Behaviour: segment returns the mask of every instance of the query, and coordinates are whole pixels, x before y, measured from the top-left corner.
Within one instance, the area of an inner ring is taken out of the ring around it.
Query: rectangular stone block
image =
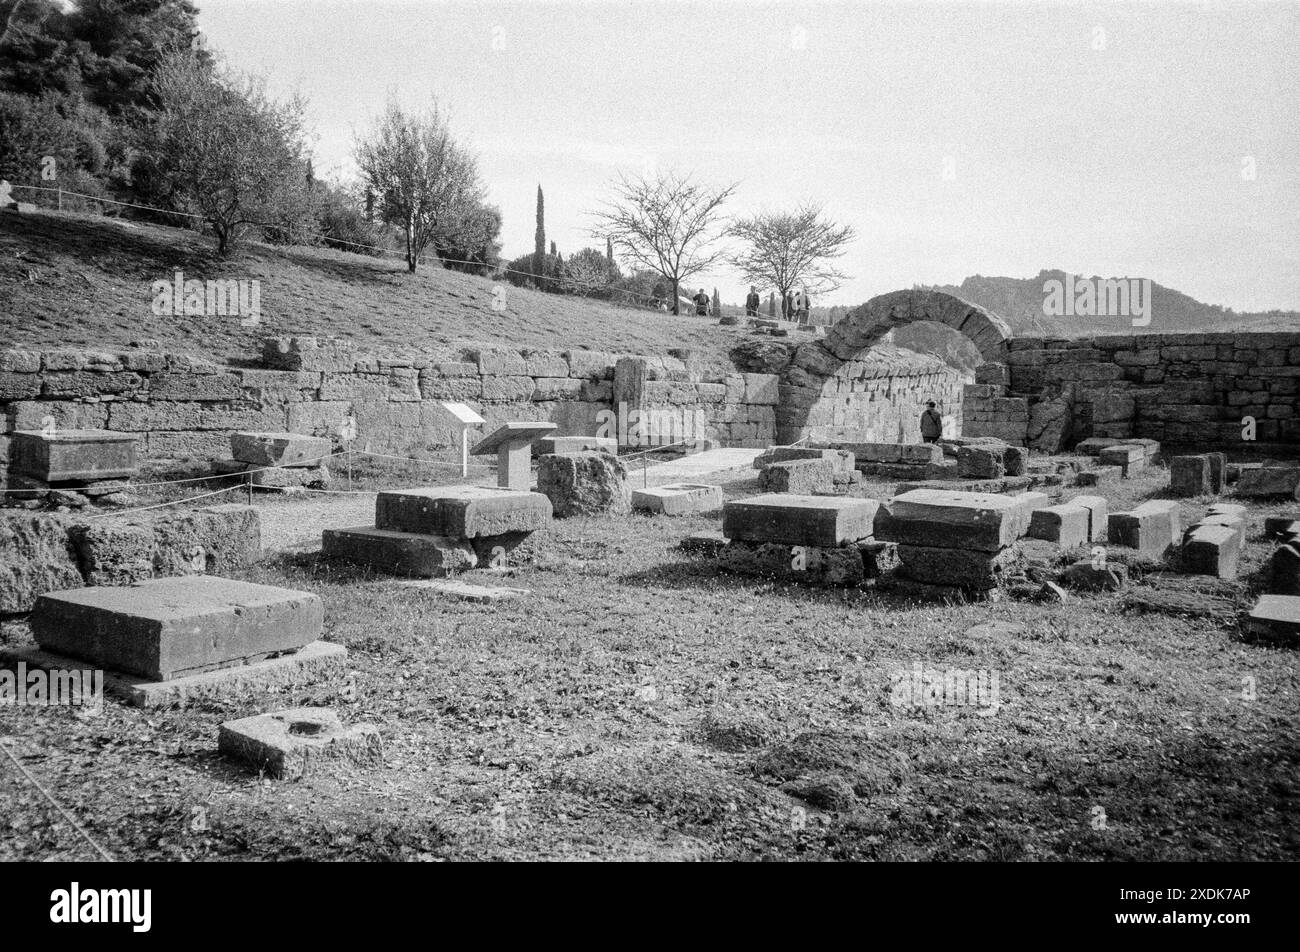
[[[336,712],[317,707],[307,707],[257,715],[223,723],[219,726],[218,749],[221,754],[244,762],[254,769],[276,779],[294,779],[323,773],[335,766],[375,767],[382,764],[382,745],[377,727],[373,725],[344,726]]]
[[[754,469],[761,470],[772,464],[797,460],[813,460],[822,459],[830,461],[837,471],[850,471],[856,466],[855,454],[845,450],[824,448],[811,448],[800,446],[769,446],[766,451],[755,458],[752,465]]]
[[[1235,526],[1202,523],[1189,531],[1182,548],[1182,569],[1189,574],[1208,575],[1224,579],[1236,579],[1242,547],[1240,534]]]
[[[802,459],[770,464],[761,470],[759,476],[759,487],[767,492],[806,495],[832,492],[834,488],[835,469],[830,461],[825,459]]]
[[[1090,519],[1090,512],[1084,507],[1072,504],[1055,505],[1034,511],[1029,527],[1028,536],[1056,543],[1064,548],[1068,548],[1085,544],[1089,541]]]
[[[1016,548],[1010,547],[993,552],[945,547],[920,546],[899,544],[897,553],[903,575],[914,580],[930,584],[951,585],[982,591],[997,587],[1010,569],[1020,562],[1021,557]]]
[[[1249,614],[1246,624],[1247,633],[1261,640],[1290,645],[1300,644],[1300,596],[1294,596],[1270,594],[1262,596],[1256,606]]]
[[[1107,447],[1101,450],[1098,455],[1101,463],[1108,465],[1115,465],[1120,467],[1122,476],[1127,478],[1135,474],[1144,468],[1146,460],[1146,454],[1141,446],[1126,445],[1122,444]]]
[[[1300,464],[1267,461],[1257,469],[1242,469],[1236,491],[1239,496],[1250,498],[1286,497],[1300,500]]]
[[[979,445],[975,444],[958,446],[957,453],[958,475],[963,478],[982,479],[992,479],[1005,475],[1005,459],[1002,446],[998,444]]]
[[[1176,502],[1151,500],[1130,511],[1111,513],[1108,523],[1108,536],[1109,542],[1138,550],[1144,556],[1161,559],[1178,540],[1181,534],[1181,514]]]
[[[10,466],[15,472],[48,482],[94,480],[129,477],[136,473],[135,444],[136,437],[132,434],[100,430],[57,430],[52,434],[35,431],[17,431],[12,434],[10,449],[12,456]]]
[[[1295,513],[1266,517],[1264,524],[1265,535],[1270,539],[1283,538],[1291,534],[1300,533],[1300,512]]]
[[[726,502],[723,507],[723,535],[730,540],[835,547],[872,538],[876,515],[881,505],[875,500],[869,499],[773,494]]]
[[[85,588],[41,595],[29,620],[35,640],[43,649],[120,671],[161,681],[262,659],[276,653],[296,650],[320,637],[323,621],[323,604],[314,594],[211,576],[200,575],[138,582],[128,586]]]
[[[857,585],[873,574],[868,571],[867,556],[861,548],[853,545],[826,547],[731,540],[718,553],[718,567],[737,574],[822,585]]]
[[[538,439],[533,445],[533,455],[544,455],[598,451],[617,456],[618,450],[618,440],[613,437],[581,436],[546,436]]]
[[[326,558],[370,566],[391,574],[423,578],[445,576],[475,567],[477,563],[475,551],[466,540],[434,535],[395,531],[362,526],[346,529],[325,529],[322,534],[322,555]]]
[[[1205,454],[1210,465],[1210,492],[1215,495],[1225,492],[1227,485],[1227,461],[1226,454],[1219,452]]]
[[[318,465],[331,454],[332,446],[330,439],[285,432],[237,432],[229,435],[233,459],[257,466],[270,466],[301,467]]]
[[[1211,471],[1209,458],[1203,454],[1193,456],[1178,456],[1170,459],[1170,490],[1173,495],[1186,498],[1211,494]]]
[[[1018,538],[1025,525],[1023,503],[1010,496],[931,489],[918,489],[893,497],[878,522],[877,537],[883,540],[919,546],[969,549],[988,552],[1000,551]]]
[[[459,539],[498,535],[514,532],[531,532],[549,525],[552,517],[551,501],[541,493],[474,486],[449,486],[380,492],[376,502],[376,528],[444,536]]]
[[[890,463],[939,464],[943,462],[943,449],[937,444],[865,443],[836,443],[832,448],[850,451],[858,462]]]
[[[632,491],[631,504],[634,510],[671,516],[678,516],[713,511],[721,508],[723,499],[721,487],[716,485],[678,483]]]
[[[1104,497],[1092,495],[1081,495],[1069,500],[1069,503],[1083,508],[1089,512],[1089,526],[1088,541],[1093,542],[1106,542],[1108,537],[1108,503]]]

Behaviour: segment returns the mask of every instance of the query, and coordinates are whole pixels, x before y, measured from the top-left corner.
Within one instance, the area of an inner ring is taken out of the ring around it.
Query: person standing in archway
[[[936,443],[942,435],[943,425],[943,419],[936,407],[935,401],[928,401],[926,410],[921,415],[920,425],[923,442],[928,443]]]

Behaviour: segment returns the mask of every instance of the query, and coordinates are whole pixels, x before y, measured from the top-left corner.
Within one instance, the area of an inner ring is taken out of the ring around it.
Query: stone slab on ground
[[[1027,532],[1031,537],[1057,543],[1061,548],[1069,548],[1089,543],[1090,519],[1090,511],[1082,506],[1070,503],[1045,507],[1034,512]]]
[[[542,493],[476,486],[447,486],[380,492],[376,498],[375,528],[462,538],[499,535],[512,532],[531,532],[549,525],[552,517],[551,501]]]
[[[1272,594],[1300,596],[1300,542],[1279,546],[1274,552],[1270,560],[1269,575],[1269,592]]]
[[[52,433],[37,431],[16,431],[11,434],[9,448],[10,468],[14,472],[50,483],[65,481],[92,481],[130,477],[136,472],[135,446],[136,436],[130,433],[86,429],[82,430],[57,430]]]
[[[843,449],[796,446],[769,446],[763,453],[755,458],[752,464],[754,469],[761,470],[772,464],[801,460],[828,460],[837,471],[852,471],[858,463],[853,453]]]
[[[340,765],[368,767],[379,766],[383,761],[382,744],[377,726],[367,724],[344,726],[336,712],[324,708],[311,707],[290,709],[247,717],[220,724],[218,736],[218,751],[225,756],[245,762],[255,769],[275,779],[297,779],[309,775],[318,775]]]
[[[1270,594],[1261,597],[1246,619],[1245,628],[1248,635],[1261,640],[1290,645],[1300,644],[1300,597]]]
[[[769,464],[760,470],[758,482],[760,489],[770,493],[785,493],[804,495],[834,492],[835,483],[835,471],[833,463],[826,459],[799,459]]]
[[[1152,500],[1142,504],[1131,511],[1111,513],[1108,522],[1108,542],[1135,549],[1144,557],[1162,558],[1172,546],[1177,544],[1181,535],[1181,517],[1178,503],[1171,501]]]
[[[326,464],[308,464],[268,468],[237,460],[220,460],[213,463],[214,471],[233,476],[240,476],[255,488],[266,489],[283,489],[305,487],[325,488],[331,484],[331,474]]]
[[[104,692],[133,706],[145,708],[182,706],[197,701],[230,699],[285,689],[294,689],[334,676],[342,675],[347,670],[347,649],[341,645],[323,641],[313,641],[295,652],[232,667],[160,681],[108,671],[104,675]],[[31,646],[0,648],[0,660],[18,662],[48,670],[69,670],[84,666],[84,661]]]
[[[160,681],[241,664],[300,649],[321,636],[324,608],[318,596],[310,593],[211,576],[197,575],[137,582],[127,586],[82,588],[39,596],[29,621],[35,641],[46,651],[76,657],[114,671]]]
[[[478,603],[490,603],[524,597],[532,594],[530,589],[494,586],[485,586],[474,584],[458,579],[430,580],[408,581],[397,583],[405,587],[416,588],[456,599]]]
[[[760,448],[732,448],[713,449],[674,460],[650,464],[645,477],[650,485],[660,485],[676,482],[688,482],[717,473],[740,468],[751,468],[755,458],[762,453]]]
[[[292,467],[317,466],[332,453],[332,444],[329,439],[286,432],[237,432],[230,435],[231,456],[236,460],[256,466],[273,466]]]
[[[532,451],[534,455],[545,455],[584,452],[603,452],[616,456],[618,452],[618,440],[613,437],[581,436],[545,436],[538,439],[533,445]]]
[[[1249,498],[1263,498],[1282,497],[1300,500],[1300,463],[1281,463],[1273,461],[1267,461],[1257,469],[1243,470],[1237,484],[1236,491],[1238,496]]]
[[[1061,582],[1071,588],[1084,591],[1117,591],[1126,585],[1128,575],[1128,567],[1121,563],[1102,560],[1085,559],[1074,562],[1061,573]]]
[[[723,500],[721,486],[692,483],[678,483],[632,491],[631,505],[634,510],[670,516],[680,516],[713,511],[721,508]]]
[[[410,533],[362,526],[343,529],[325,529],[322,534],[322,557],[370,566],[391,574],[424,578],[439,577],[474,568],[478,563],[477,554],[467,540],[427,534]]]
[[[1130,478],[1145,467],[1147,460],[1146,454],[1141,446],[1123,445],[1114,445],[1102,449],[1098,455],[1099,461],[1105,465],[1119,466],[1122,478]]]
[[[821,585],[852,586],[879,575],[874,550],[863,546],[852,545],[832,547],[789,545],[784,543],[755,542],[732,540],[718,552],[718,567],[739,574]]]
[[[1219,452],[1213,452],[1205,454],[1209,462],[1210,472],[1210,492],[1215,495],[1223,493],[1227,487],[1227,459],[1226,454]]]
[[[895,496],[882,511],[875,534],[882,540],[914,545],[996,552],[1008,546],[1018,538],[1026,522],[1021,506],[1012,496],[927,489],[920,489]]]
[[[1001,589],[995,587],[987,589],[970,589],[955,585],[934,584],[910,578],[900,573],[894,573],[881,579],[878,584],[878,589],[894,596],[921,602],[929,602],[952,605],[964,604],[973,602],[998,601],[1002,595]]]
[[[1182,551],[1182,569],[1191,574],[1208,575],[1224,579],[1236,578],[1242,549],[1240,532],[1236,526],[1208,524],[1202,523],[1190,530],[1184,540]]]
[[[873,538],[875,519],[881,504],[871,499],[771,494],[726,502],[723,507],[723,535],[732,540],[832,547],[853,543]]]

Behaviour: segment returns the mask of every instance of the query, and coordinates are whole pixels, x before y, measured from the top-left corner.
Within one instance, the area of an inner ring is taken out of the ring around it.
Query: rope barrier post
[[[348,441],[347,462],[348,487],[351,491],[353,487],[352,464],[352,458],[353,454],[351,441]]]
[[[253,483],[252,474],[251,472],[247,474],[247,487],[248,505],[253,506]]]

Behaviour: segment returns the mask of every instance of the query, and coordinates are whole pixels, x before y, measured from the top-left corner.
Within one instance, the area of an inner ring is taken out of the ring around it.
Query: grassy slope
[[[1215,622],[1123,613],[1115,596],[1088,597],[1068,605],[919,606],[866,591],[816,589],[729,576],[674,549],[685,533],[716,526],[716,518],[673,520],[623,517],[559,520],[529,543],[537,560],[511,580],[473,572],[470,580],[526,587],[533,597],[490,607],[442,601],[384,578],[299,555],[271,561],[247,573],[255,581],[314,591],[326,602],[326,637],[350,647],[356,695],[339,682],[175,712],[134,710],[110,702],[105,716],[84,720],[69,710],[0,708],[0,734],[33,773],[116,856],[145,859],[444,858],[1284,859],[1300,851],[1296,809],[1300,688],[1295,652],[1243,644]],[[217,726],[224,720],[300,704],[332,705],[347,719],[379,724],[387,748],[384,768],[298,783],[264,783],[215,752]],[[0,859],[87,857],[87,846],[15,770],[0,769],[0,801],[7,804]],[[920,662],[929,667],[999,671],[1003,710],[986,718],[967,708],[905,709],[890,704],[890,675]],[[802,777],[857,790],[834,809],[816,810],[781,787]],[[1103,487],[1115,510],[1163,491],[1167,470]],[[1283,508],[1254,506],[1248,572],[1258,571],[1270,548],[1257,537],[1263,515]],[[1024,624],[1023,634],[967,631],[992,619]],[[732,497],[755,493],[752,473],[729,485]],[[1257,700],[1242,700],[1244,677],[1256,679]],[[207,830],[190,827],[198,807],[206,809]],[[1203,501],[1184,501],[1186,519],[1203,512]],[[318,504],[283,499],[268,504],[290,509]],[[891,487],[871,483],[863,492],[885,496]],[[6,639],[23,639],[21,626],[9,624]]]
[[[156,338],[166,349],[221,358],[253,356],[260,337],[285,334],[335,335],[355,339],[363,347],[391,353],[450,353],[466,345],[598,350],[626,353],[664,354],[671,347],[693,348],[703,357],[720,358],[745,335],[739,327],[721,327],[715,321],[619,307],[531,291],[431,266],[410,275],[398,258],[378,259],[329,250],[248,245],[224,261],[216,257],[211,239],[190,232],[136,223],[50,212],[28,216],[0,214],[0,331],[5,345],[119,347],[141,338]],[[261,282],[262,327],[245,329],[233,318],[160,317],[151,313],[151,281],[170,280],[178,268],[189,278],[255,279]],[[505,287],[506,311],[493,311],[493,291]]]

